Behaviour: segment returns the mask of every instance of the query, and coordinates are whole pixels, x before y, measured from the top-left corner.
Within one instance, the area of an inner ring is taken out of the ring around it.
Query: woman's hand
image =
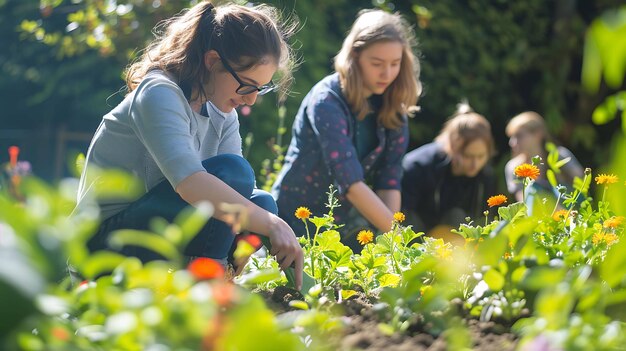
[[[295,234],[289,225],[285,221],[278,217],[273,215],[271,219],[270,230],[268,236],[270,240],[271,246],[270,254],[274,255],[281,268],[283,271],[293,265],[295,269],[295,281],[296,287],[299,291],[302,285],[303,265],[303,252],[301,247]]]

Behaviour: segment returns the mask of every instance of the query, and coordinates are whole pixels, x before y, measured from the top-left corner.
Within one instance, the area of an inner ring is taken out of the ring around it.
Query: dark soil
[[[378,327],[379,322],[370,302],[363,294],[358,294],[341,303],[343,308],[344,320],[347,324],[343,331],[343,337],[339,340],[338,350],[345,350],[418,351],[422,350],[435,351],[439,350],[443,351],[448,350],[445,335],[434,336],[428,333],[426,326],[412,325],[406,333],[396,333],[392,335],[386,335]],[[475,319],[465,319],[464,322],[472,340],[472,350],[497,351],[515,350],[517,343],[517,336],[510,332],[510,328],[494,322],[481,322]],[[293,310],[289,305],[289,300],[303,300],[303,296],[297,291],[284,287],[279,287],[271,292],[260,292],[265,299],[269,307],[278,314],[284,313]]]

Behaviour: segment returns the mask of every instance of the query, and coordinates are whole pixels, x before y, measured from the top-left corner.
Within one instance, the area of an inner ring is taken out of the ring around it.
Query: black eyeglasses
[[[265,85],[261,86],[257,86],[243,82],[240,77],[236,74],[235,70],[228,64],[226,60],[222,54],[218,52],[220,56],[222,63],[224,67],[235,79],[240,85],[236,90],[236,93],[240,95],[247,95],[258,91],[258,95],[264,95],[276,89],[276,87],[272,81]]]

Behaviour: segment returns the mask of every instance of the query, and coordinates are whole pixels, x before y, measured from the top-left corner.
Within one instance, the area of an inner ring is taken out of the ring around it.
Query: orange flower
[[[372,242],[374,237],[374,235],[372,231],[368,230],[361,230],[357,235],[357,240],[361,245],[365,245]]]
[[[607,185],[616,183],[620,180],[619,179],[616,175],[612,174],[599,174],[595,179],[597,184],[599,185],[603,184],[607,184]]]
[[[66,341],[70,339],[70,335],[69,331],[64,328],[56,326],[51,329],[51,335],[55,338],[62,341]]]
[[[305,207],[298,207],[295,212],[295,214],[294,214],[297,219],[306,219],[310,217],[311,213],[309,209]]]
[[[501,205],[507,202],[508,198],[504,195],[500,194],[498,195],[492,196],[488,198],[487,203],[490,208],[492,207]]]
[[[622,224],[624,220],[624,217],[622,216],[614,216],[610,218],[606,220],[605,220],[603,224],[604,228],[616,228]]]
[[[563,209],[562,209],[555,212],[552,217],[555,221],[561,221],[565,219],[567,215],[568,211]]]
[[[398,212],[394,213],[393,217],[395,222],[401,223],[406,219],[405,215],[401,212]]]
[[[212,295],[214,300],[219,306],[226,307],[230,305],[237,300],[238,294],[235,285],[229,282],[226,282],[212,286]]]
[[[196,279],[201,280],[220,278],[224,277],[225,271],[223,266],[217,261],[213,259],[204,257],[199,257],[194,260],[188,265],[187,269]]]
[[[262,242],[258,235],[254,234],[249,234],[247,235],[243,235],[240,240],[243,240],[247,242],[253,247],[258,250],[262,245]]]
[[[520,165],[515,168],[514,172],[517,177],[524,178],[530,178],[534,180],[537,179],[540,174],[540,170],[537,166],[526,163]]]

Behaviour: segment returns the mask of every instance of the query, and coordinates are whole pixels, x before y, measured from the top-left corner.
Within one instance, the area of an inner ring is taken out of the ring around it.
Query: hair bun
[[[468,99],[464,99],[456,105],[457,107],[456,111],[453,116],[463,115],[465,114],[474,112],[474,111],[467,100]]]

